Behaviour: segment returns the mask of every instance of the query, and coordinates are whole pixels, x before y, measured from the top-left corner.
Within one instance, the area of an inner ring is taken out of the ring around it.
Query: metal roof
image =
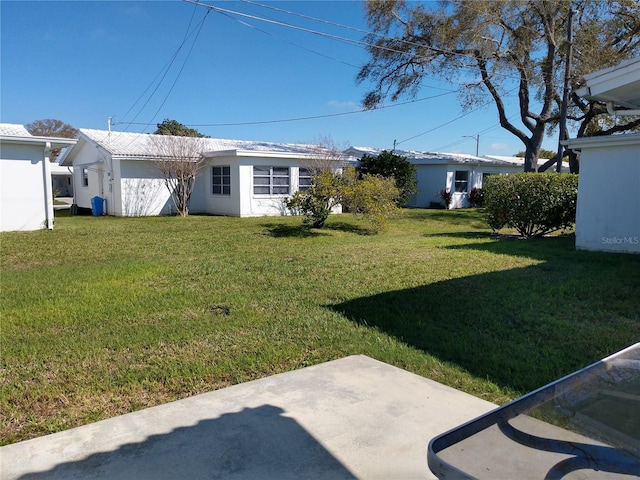
[[[406,157],[408,161],[416,165],[425,164],[471,164],[476,165],[480,164],[489,165],[513,166],[512,162],[494,158],[478,157],[473,155],[465,154],[437,152],[428,152],[409,150],[399,150],[395,149],[393,153],[400,156]],[[373,156],[378,156],[384,149],[379,149],[367,147],[351,147],[344,152],[359,158],[365,154]]]
[[[27,136],[31,136],[24,126],[20,124],[0,123],[0,135],[7,136],[18,136],[22,137]]]
[[[146,159],[160,156],[156,143],[157,137],[166,138],[166,136],[140,133],[118,132],[111,132],[102,130],[80,129],[81,136],[94,142],[113,156]],[[185,137],[201,143],[203,153],[224,152],[265,152],[289,154],[300,154],[309,155],[318,154],[318,147],[313,145],[240,140],[190,137]]]

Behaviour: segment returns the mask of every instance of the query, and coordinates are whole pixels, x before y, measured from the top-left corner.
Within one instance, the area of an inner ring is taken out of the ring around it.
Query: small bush
[[[304,215],[304,224],[316,228],[322,228],[324,225],[333,208],[340,202],[340,186],[342,182],[340,174],[327,171],[323,171],[313,176],[313,184],[307,191],[296,191],[291,197],[284,200],[285,206],[295,214]]]
[[[438,195],[441,197],[445,204],[445,208],[449,209],[448,208],[452,201],[452,193],[445,189],[438,191]]]
[[[482,207],[484,202],[484,193],[483,189],[474,187],[469,193],[469,201],[472,207]]]
[[[314,176],[312,187],[305,191],[297,191],[291,197],[284,200],[284,204],[292,213],[305,216],[303,223],[314,228],[322,228],[335,205],[341,204],[348,211],[366,218],[370,223],[374,231],[382,230],[386,225],[387,220],[399,212],[398,199],[401,194],[393,177],[387,178],[376,175],[360,174],[352,167],[348,167],[341,173],[336,173],[324,171]]]
[[[368,220],[373,230],[378,231],[385,228],[389,219],[399,214],[398,200],[402,194],[393,177],[383,177],[378,175],[358,174],[353,167],[347,167],[342,174],[341,199],[350,212],[362,216]]]
[[[569,227],[575,222],[578,179],[578,175],[568,174],[556,174],[523,173],[505,176],[492,176],[488,178],[484,190],[484,205],[488,224],[495,231],[505,227],[515,228],[521,235],[528,238],[542,235]]]

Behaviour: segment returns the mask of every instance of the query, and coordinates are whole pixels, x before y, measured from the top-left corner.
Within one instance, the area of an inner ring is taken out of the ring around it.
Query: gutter
[[[54,225],[54,219],[53,196],[50,162],[50,156],[52,149],[51,142],[46,141],[44,150],[43,167],[45,203],[45,210],[46,228],[53,231]]]
[[[608,101],[606,104],[608,113],[613,116],[640,116],[640,109],[632,109],[616,110],[614,107],[614,102]]]

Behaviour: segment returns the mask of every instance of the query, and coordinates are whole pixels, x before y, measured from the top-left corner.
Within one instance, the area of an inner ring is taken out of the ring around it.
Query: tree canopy
[[[575,8],[575,13],[568,112],[567,118],[576,136],[605,135],[634,128],[640,125],[640,119],[631,117],[625,123],[611,124],[604,105],[582,99],[574,92],[584,84],[584,74],[615,65],[621,61],[638,55],[640,51],[640,4],[635,0],[523,0],[519,1],[487,0],[480,1],[456,0],[428,3],[399,0],[369,0],[366,5],[366,14],[371,32],[367,37],[370,59],[360,70],[357,79],[373,81],[374,86],[363,98],[365,108],[374,108],[388,96],[393,102],[403,96],[415,96],[426,78],[433,76],[457,83],[460,103],[466,110],[492,102],[497,110],[500,125],[520,140],[525,148],[525,171],[535,170],[544,137],[557,128],[560,118],[565,67],[567,56],[569,17],[570,8]],[[508,111],[510,99],[516,100],[517,112]]]
[[[69,124],[57,119],[40,119],[27,124],[25,127],[32,135],[39,136],[45,136],[67,138],[77,138],[78,134],[78,130]]]
[[[37,136],[68,138],[77,138],[79,133],[78,129],[58,119],[39,119],[24,126],[30,134]],[[49,157],[51,162],[56,162],[61,151],[60,147],[52,151]]]
[[[387,178],[393,178],[400,193],[397,200],[400,205],[407,203],[411,194],[417,193],[417,179],[416,177],[417,167],[409,162],[407,158],[384,149],[379,155],[375,156],[364,154],[360,160],[360,170],[362,174],[377,175]]]
[[[164,119],[162,123],[157,124],[157,129],[153,134],[164,135],[182,136],[191,137],[207,138],[209,137],[201,133],[197,130],[186,126],[182,124],[175,120]]]

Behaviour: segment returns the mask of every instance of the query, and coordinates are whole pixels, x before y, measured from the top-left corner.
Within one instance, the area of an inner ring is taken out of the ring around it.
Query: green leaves
[[[542,235],[555,231],[568,228],[575,222],[578,181],[578,176],[571,174],[553,174],[523,173],[514,175],[492,176],[487,179],[484,202],[487,222],[494,231],[506,227],[514,228],[522,235],[528,238]]]

